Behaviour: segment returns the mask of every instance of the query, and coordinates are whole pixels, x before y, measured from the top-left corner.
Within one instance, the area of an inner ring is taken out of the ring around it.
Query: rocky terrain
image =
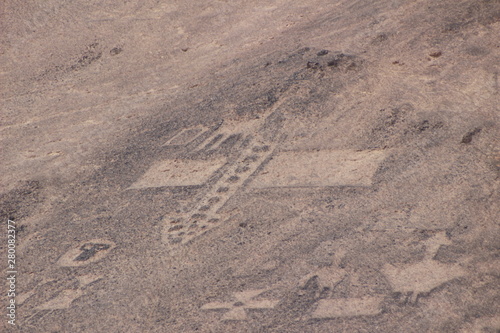
[[[446,0],[176,1],[119,1],[5,0],[0,6],[0,109],[0,214],[4,231],[0,248],[5,275],[8,271],[8,221],[15,221],[15,297],[8,296],[9,282],[2,294],[2,331],[15,332],[500,332],[499,193],[500,157],[499,138],[500,0]],[[7,305],[15,298],[15,325],[9,322]]]

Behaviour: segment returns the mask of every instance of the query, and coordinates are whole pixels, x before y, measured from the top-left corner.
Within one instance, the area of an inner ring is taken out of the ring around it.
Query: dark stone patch
[[[318,56],[323,56],[328,54],[330,52],[327,50],[322,50],[318,52],[317,55]]]
[[[210,204],[214,204],[220,201],[220,198],[218,197],[213,197],[209,199],[208,202]]]
[[[219,134],[217,135],[208,143],[207,144],[204,148],[205,149],[207,149],[211,147],[220,140],[221,140],[224,135],[223,134]]]
[[[15,221],[20,220],[28,216],[35,207],[42,202],[40,192],[42,187],[39,181],[28,181],[18,188],[10,191],[0,196],[0,218],[4,221],[8,219]]]
[[[245,116],[251,118],[256,116],[266,110],[270,108],[277,102],[279,98],[276,89],[271,89],[261,93],[253,95],[248,97],[246,101],[242,102],[235,110],[238,116]],[[253,97],[252,99],[248,98]]]
[[[88,66],[96,61],[101,58],[102,54],[102,52],[98,51],[98,48],[99,44],[97,43],[93,43],[87,47],[87,49],[77,61],[77,63],[71,66],[69,70],[78,70],[84,68]]]
[[[169,242],[172,244],[177,244],[181,242],[182,242],[182,237],[174,237],[176,238],[169,239]]]
[[[322,67],[318,62],[308,61],[306,65],[306,68],[316,70],[321,70],[322,68]]]
[[[421,133],[430,129],[438,129],[443,127],[444,126],[443,122],[439,121],[434,123],[432,123],[428,120],[424,120],[415,125],[414,127],[417,133]]]
[[[242,137],[242,135],[238,133],[239,134],[233,134],[228,137],[222,142],[220,143],[219,148],[221,150],[227,150],[225,151],[232,149],[236,144]]]
[[[182,219],[178,218],[176,219],[174,219],[169,222],[172,224],[176,224],[182,222]]]
[[[470,47],[466,48],[465,53],[472,56],[484,56],[489,54],[489,50],[485,48],[479,47],[473,46],[475,47]]]
[[[459,262],[459,261],[463,256],[467,254],[467,253],[466,249],[460,246],[454,245],[442,245],[433,259],[441,262],[450,264]]]
[[[281,131],[285,123],[286,119],[282,113],[277,110],[270,115],[268,117],[262,127],[261,132],[263,136],[266,140],[274,141],[277,137]],[[265,149],[261,151],[266,151]]]
[[[500,21],[500,2],[497,0],[481,0],[472,2],[467,11],[467,17],[469,17],[481,24],[486,26]]]
[[[429,129],[430,125],[428,120],[423,120],[421,123],[416,126],[416,130],[419,132],[422,132],[428,129]]]
[[[237,173],[243,173],[251,169],[247,166],[240,166],[242,167],[238,167],[235,171]]]
[[[252,148],[252,151],[257,153],[260,152],[265,152],[269,151],[270,147],[267,145],[263,145],[265,146],[257,146]]]
[[[254,162],[258,160],[258,156],[256,155],[250,155],[252,156],[248,156],[242,161],[245,163]]]
[[[86,261],[92,257],[99,252],[110,248],[109,244],[86,243],[79,249],[83,251],[73,260],[76,261]]]
[[[386,33],[380,33],[373,39],[372,44],[377,44],[385,41],[388,40],[389,37],[388,36]]]
[[[382,131],[386,131],[390,130],[397,125],[405,121],[405,118],[408,113],[413,110],[413,106],[409,105],[410,104],[406,104],[399,107],[396,107],[389,110],[385,109],[380,110],[384,115],[382,119],[380,124],[374,129],[375,132]]]
[[[320,296],[318,276],[312,276],[299,290],[295,290],[289,294],[285,296],[283,300],[277,305],[273,311],[278,315],[273,316],[273,321],[269,324],[268,328],[279,326],[284,323],[294,319],[295,320],[303,316],[308,313],[310,308],[316,303]]]
[[[234,175],[230,177],[229,177],[227,181],[227,182],[232,183],[233,183],[237,182],[240,178],[238,176],[234,176]]]
[[[304,47],[306,48],[302,48],[295,52],[288,55],[287,57],[280,60],[277,63],[281,65],[287,64],[293,61],[294,59],[301,58],[303,55],[311,50],[309,47]]]
[[[183,228],[185,226],[181,225],[176,225],[168,229],[168,232],[171,232],[179,230]]]
[[[123,50],[123,49],[119,47],[114,47],[116,48],[112,48],[110,51],[110,55],[113,56],[120,54]]]
[[[454,33],[458,32],[466,27],[472,23],[474,22],[470,21],[467,21],[465,22],[455,22],[446,24],[443,30],[448,33]]]
[[[303,55],[311,50],[309,47],[305,47],[300,49],[296,52],[300,55]]]
[[[349,55],[342,53],[336,53],[330,56],[318,58],[308,61],[305,68],[316,71],[320,71],[324,70],[328,68],[335,70],[340,70],[344,72],[360,69],[363,61],[358,57],[353,55]]]
[[[469,144],[471,143],[473,138],[476,134],[480,133],[482,129],[480,128],[476,128],[464,135],[461,141],[461,143],[465,144]]]

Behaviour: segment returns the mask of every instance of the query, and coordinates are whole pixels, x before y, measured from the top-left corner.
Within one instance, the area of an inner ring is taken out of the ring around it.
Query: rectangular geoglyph
[[[256,188],[279,187],[310,187],[333,186],[370,186],[372,183],[372,178],[379,165],[384,159],[386,155],[386,151],[376,150],[364,151],[342,150],[337,150],[333,151],[293,151],[281,152],[270,161],[252,183],[252,187]]]
[[[175,160],[165,160],[157,162],[150,167],[148,171],[135,182],[129,189],[136,189],[153,187],[176,186],[192,186],[204,184],[209,178],[213,174],[226,163],[226,159],[197,160],[177,159]]]

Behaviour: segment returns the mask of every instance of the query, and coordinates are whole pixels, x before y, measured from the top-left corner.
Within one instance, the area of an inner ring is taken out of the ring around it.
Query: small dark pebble
[[[247,166],[242,166],[244,167],[239,167],[234,171],[237,173],[242,173],[247,171],[251,169]]]
[[[310,51],[310,48],[308,47],[303,47],[305,48],[301,48],[300,51],[299,49],[297,53],[301,55],[305,54],[306,52]]]
[[[183,226],[181,225],[178,225],[174,226],[170,228],[169,229],[168,231],[170,232],[179,230],[183,228]]]
[[[118,47],[116,47],[112,49],[111,48],[110,53],[112,56],[117,55],[123,51],[123,49]]]
[[[321,67],[320,63],[314,62],[309,61],[308,63],[307,61],[307,68],[312,69],[320,69]]]
[[[233,183],[237,182],[240,178],[238,176],[234,176],[234,175],[230,177],[229,177],[227,181],[231,183]]]
[[[466,144],[468,144],[472,142],[472,140],[473,136],[474,136],[480,132],[481,132],[481,128],[475,128],[475,129],[469,132],[463,136],[461,143]]]
[[[181,242],[182,240],[182,238],[181,237],[178,237],[170,239],[170,243],[172,244],[176,244]]]
[[[270,147],[267,145],[263,145],[265,146],[256,146],[252,148],[252,151],[255,152],[265,152],[269,151]]]
[[[257,156],[259,155],[250,155],[252,156],[247,156],[243,161],[244,163],[253,162],[257,161],[259,157]]]
[[[220,200],[220,198],[218,197],[213,197],[209,199],[208,202],[209,204],[213,204],[219,202]]]

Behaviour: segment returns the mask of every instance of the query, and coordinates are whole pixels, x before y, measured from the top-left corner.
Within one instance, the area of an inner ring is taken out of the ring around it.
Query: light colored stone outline
[[[419,295],[424,293],[428,293],[443,284],[456,278],[462,277],[466,274],[464,270],[460,265],[454,264],[443,264],[433,259],[441,245],[452,244],[444,231],[438,233],[432,237],[425,241],[426,245],[426,254],[424,260],[419,263],[397,267],[391,264],[385,264],[382,270],[394,291],[404,293],[410,295],[409,302],[416,303]]]
[[[147,171],[127,189],[140,189],[160,187],[196,186],[202,185],[216,172],[224,166],[228,161],[224,158],[216,158],[218,159],[200,160],[179,159],[163,160],[153,163]]]
[[[387,156],[387,151],[383,150],[368,150],[364,151],[348,150],[320,150],[318,151],[284,151],[279,153],[268,163],[264,169],[251,183],[251,187],[256,188],[295,187],[318,187],[341,186],[372,186],[372,178],[378,167]]]
[[[319,319],[325,319],[343,317],[368,316],[372,316],[380,314],[382,311],[381,303],[384,299],[381,297],[364,297],[362,298],[329,299],[321,299],[318,303],[317,307],[312,314],[312,318]]]
[[[269,289],[259,289],[257,290],[250,290],[242,292],[236,292],[233,294],[236,301],[234,302],[213,302],[206,304],[201,307],[201,310],[228,310],[220,320],[227,321],[241,321],[247,319],[246,309],[258,310],[271,309],[275,307],[279,302],[278,300],[252,300],[256,297],[268,290]]]
[[[83,292],[79,289],[75,290],[71,289],[64,290],[54,298],[40,305],[35,308],[37,310],[53,310],[66,309],[70,307],[73,301],[82,296]]]
[[[490,329],[494,330],[499,333],[500,329],[500,316],[496,315],[498,316],[490,317],[482,317],[477,319],[471,324],[461,330],[462,333],[481,333],[485,332],[485,329]]]
[[[176,134],[166,142],[163,146],[184,146],[189,144],[195,140],[208,130],[206,127],[202,126],[193,126],[195,127],[190,127],[182,129],[179,133]],[[180,143],[173,143],[186,133],[187,132],[192,131],[194,130],[198,130],[197,132],[188,139]]]

